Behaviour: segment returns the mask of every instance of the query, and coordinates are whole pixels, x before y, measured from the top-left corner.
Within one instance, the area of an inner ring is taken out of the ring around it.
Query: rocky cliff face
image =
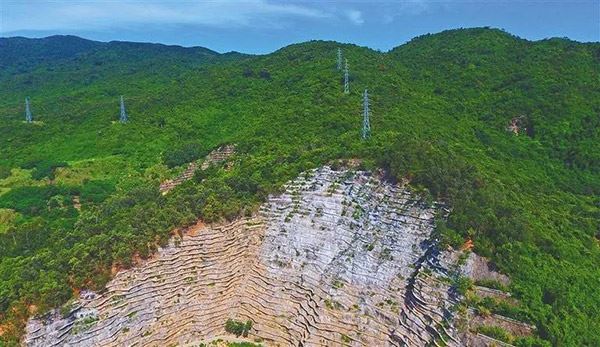
[[[304,174],[286,186],[285,193],[272,197],[262,207],[258,216],[222,226],[196,226],[142,266],[118,273],[102,294],[85,293],[68,308],[29,321],[24,344],[31,346],[119,346],[123,345],[158,346],[206,341],[226,334],[224,328],[227,318],[254,322],[249,337],[260,338],[265,345],[324,346],[346,345],[359,346],[421,346],[443,342],[450,347],[457,344],[451,308],[457,302],[448,280],[455,257],[449,253],[439,251],[431,238],[437,209],[422,202],[406,188],[385,182],[378,176],[364,172],[338,171],[325,167]]]

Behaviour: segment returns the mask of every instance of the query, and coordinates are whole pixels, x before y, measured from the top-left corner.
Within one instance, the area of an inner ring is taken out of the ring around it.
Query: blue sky
[[[489,26],[503,29],[524,38],[535,40],[551,37],[566,37],[579,41],[600,41],[600,0],[545,1],[533,0],[480,0],[476,1],[464,0],[347,1],[195,0],[0,0],[0,36],[42,37],[57,34],[71,34],[102,41],[119,40],[151,42],[189,46],[202,46],[221,52],[234,50],[249,53],[268,53],[288,44],[315,39],[323,39],[354,43],[385,51],[401,44],[418,35],[462,27]]]

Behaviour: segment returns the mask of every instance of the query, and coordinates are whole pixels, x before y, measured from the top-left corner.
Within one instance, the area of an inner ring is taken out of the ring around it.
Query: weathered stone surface
[[[223,145],[209,153],[203,162],[200,168],[203,170],[205,170],[212,165],[220,163],[228,160],[235,152],[235,145],[229,144],[231,145]]]
[[[159,185],[159,190],[163,195],[182,183],[191,179],[194,175],[197,169],[205,170],[211,166],[225,161],[235,153],[235,145],[224,145],[214,150],[208,154],[200,166],[199,168],[197,162],[191,162],[182,173],[173,179],[166,180]]]
[[[478,255],[474,253],[470,253],[467,259],[465,265],[461,269],[464,275],[470,277],[473,281],[491,280],[496,281],[504,285],[508,285],[510,282],[509,278],[505,275],[500,273],[495,270],[493,265],[485,258]]]
[[[335,171],[326,167],[306,173],[287,185],[285,193],[271,197],[262,207],[259,215],[223,226],[199,227],[164,249],[142,266],[118,273],[102,294],[84,293],[64,319],[55,312],[46,317],[29,320],[24,344],[31,346],[162,346],[172,344],[186,344],[225,335],[224,324],[228,318],[254,321],[251,337],[261,337],[266,345],[297,346],[420,346],[441,341],[450,346],[457,346],[450,308],[456,300],[446,278],[451,257],[438,251],[430,238],[436,209],[423,203],[406,188],[389,184],[364,172]]]
[[[198,168],[197,163],[193,162],[189,163],[185,170],[179,175],[175,178],[166,180],[159,185],[159,190],[163,195],[167,193],[174,188],[185,181],[189,180],[193,177],[195,172]]]

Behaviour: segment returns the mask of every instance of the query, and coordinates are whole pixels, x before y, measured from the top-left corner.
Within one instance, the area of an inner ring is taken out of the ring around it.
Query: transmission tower
[[[347,94],[349,93],[349,76],[348,61],[349,60],[345,59],[344,76],[344,93]]]
[[[25,118],[27,123],[32,123],[32,114],[30,108],[30,102],[29,97],[26,97],[25,100]]]
[[[127,123],[128,121],[128,119],[125,108],[123,96],[121,96],[120,99],[120,117],[119,121],[122,123]]]
[[[363,97],[363,121],[362,138],[363,140],[369,138],[371,133],[369,115],[370,117],[369,102],[368,93],[367,89],[365,89]]]
[[[341,70],[342,68],[342,53],[341,48],[338,48],[337,51],[337,70]]]

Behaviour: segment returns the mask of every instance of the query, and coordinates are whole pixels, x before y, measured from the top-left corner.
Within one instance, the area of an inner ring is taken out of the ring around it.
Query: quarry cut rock
[[[83,292],[78,300],[63,308],[29,321],[23,343],[28,346],[148,346],[184,345],[228,335],[224,329],[227,319],[253,322],[249,339],[261,339],[263,345],[284,346],[412,346],[437,345],[460,346],[453,323],[452,309],[457,299],[448,279],[454,261],[450,254],[439,251],[432,237],[435,214],[442,210],[421,200],[406,187],[386,182],[378,175],[359,171],[339,170],[324,167],[304,174],[285,186],[285,193],[269,198],[256,216],[224,225],[199,226],[177,239],[142,266],[119,272],[102,293]]]

